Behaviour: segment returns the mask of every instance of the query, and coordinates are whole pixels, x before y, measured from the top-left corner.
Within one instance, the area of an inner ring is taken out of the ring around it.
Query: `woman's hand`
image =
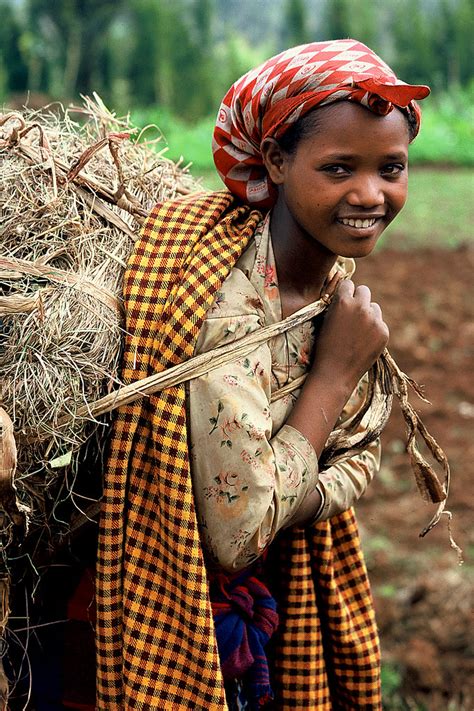
[[[360,379],[382,352],[388,342],[389,330],[383,320],[380,306],[371,302],[371,291],[365,286],[356,287],[351,280],[343,280],[339,285],[331,303],[325,314],[324,321],[317,339],[313,364],[300,394],[286,422],[302,433],[311,443],[319,456],[347,401]]]
[[[367,286],[356,287],[351,280],[340,281],[332,301],[325,314],[323,324],[317,338],[313,364],[300,394],[286,423],[297,429],[310,441],[319,457],[330,434],[342,412],[343,408],[360,379],[383,351],[388,341],[389,331],[383,320],[380,307],[371,301],[371,293]],[[321,497],[316,489],[299,506],[291,523],[300,525],[313,518],[319,509]]]
[[[311,375],[321,379],[329,378],[347,387],[348,393],[352,392],[359,380],[381,354],[388,342],[389,330],[383,319],[381,310],[378,304],[371,302],[371,292],[367,286],[356,286],[352,280],[342,280],[339,285],[330,305],[325,314],[323,323],[315,347],[315,352]]]

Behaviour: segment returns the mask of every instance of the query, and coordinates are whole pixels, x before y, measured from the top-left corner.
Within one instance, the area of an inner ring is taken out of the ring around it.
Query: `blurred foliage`
[[[131,111],[131,117],[133,124],[140,127],[153,126],[163,135],[163,142],[168,148],[167,157],[177,161],[181,156],[186,163],[192,163],[194,172],[206,172],[213,169],[214,165],[212,156],[211,143],[212,135],[215,123],[214,115],[202,118],[190,124],[171,112],[158,106],[152,106],[148,108],[139,108]],[[150,135],[150,128],[147,135],[149,139]]]
[[[400,688],[402,683],[402,677],[398,667],[388,663],[383,663],[381,677],[383,698],[388,699],[393,698]]]
[[[52,99],[77,101],[78,95],[97,91],[108,105],[121,113],[132,107],[147,107],[157,116],[173,150],[175,135],[188,159],[204,169],[210,163],[209,139],[212,123],[206,117],[215,115],[222,96],[237,77],[277,51],[305,41],[355,36],[381,54],[405,81],[429,83],[434,90],[425,112],[426,129],[413,146],[412,161],[436,161],[471,165],[474,161],[471,136],[472,114],[468,87],[472,77],[473,58],[474,8],[471,0],[399,0],[389,3],[379,0],[209,0],[0,0],[0,101],[21,105],[29,91],[29,104],[35,108]]]
[[[434,162],[470,166],[474,165],[474,143],[473,138],[474,116],[473,112],[474,86],[474,80],[464,90],[454,87],[449,91],[428,99],[423,103],[422,128],[419,135],[411,146],[410,159],[412,163]]]
[[[40,92],[61,99],[76,98],[79,93],[95,90],[121,110],[131,101],[135,104],[157,103],[194,120],[213,111],[229,84],[256,62],[291,45],[308,41],[353,36],[365,42],[386,59],[406,81],[430,83],[436,91],[467,84],[472,74],[473,60],[474,9],[471,0],[400,0],[388,3],[380,0],[224,0],[0,0],[2,23],[0,30],[3,93]]]
[[[472,226],[474,215],[473,207],[474,183],[474,174],[472,170],[462,169],[450,169],[442,170],[424,167],[419,169],[414,168],[410,171],[408,200],[402,211],[382,235],[380,244],[385,247],[410,249],[423,246],[455,248],[464,243],[472,242],[473,236]]]

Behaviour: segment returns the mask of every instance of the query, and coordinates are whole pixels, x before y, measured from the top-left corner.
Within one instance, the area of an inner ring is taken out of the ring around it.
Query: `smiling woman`
[[[408,144],[419,128],[420,112],[414,100],[427,96],[428,87],[406,85],[368,48],[353,39],[294,46],[241,77],[225,95],[217,118],[213,146],[216,165],[229,191],[197,195],[154,208],[128,265],[124,297],[127,316],[123,379],[132,382],[217,346],[225,346],[316,301],[325,310],[324,317],[298,324],[242,357],[188,383],[118,410],[107,466],[98,561],[98,708],[156,708],[160,701],[176,709],[205,708],[304,710],[381,710],[379,646],[369,587],[352,506],[363,494],[379,466],[379,437],[385,401],[380,391],[367,385],[366,374],[388,343],[388,330],[367,286],[354,287],[354,259],[368,255],[406,200]],[[335,430],[357,433],[359,445],[331,458]]]

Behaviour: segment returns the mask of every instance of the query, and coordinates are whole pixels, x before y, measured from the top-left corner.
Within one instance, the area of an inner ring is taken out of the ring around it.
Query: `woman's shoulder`
[[[261,213],[250,206],[242,202],[227,190],[211,192],[195,192],[170,199],[156,204],[150,212],[143,225],[140,236],[150,243],[155,239],[160,240],[164,237],[173,240],[175,236],[182,240],[190,238],[194,240],[207,233],[213,233],[215,227],[234,234],[241,234],[252,231],[261,219]]]
[[[155,204],[149,213],[142,229],[146,230],[161,224],[166,224],[170,221],[183,219],[188,220],[195,218],[206,219],[209,213],[209,217],[215,213],[220,214],[229,209],[235,199],[230,192],[226,190],[212,192],[204,191],[193,192],[183,195],[179,195],[164,201],[160,201]]]
[[[178,195],[162,202],[158,202],[156,206],[157,210],[164,209],[191,210],[208,206],[222,205],[224,208],[236,202],[236,199],[229,190],[225,189],[217,191],[212,191],[201,189],[184,194]]]
[[[256,316],[260,318],[264,316],[263,304],[261,299],[245,272],[238,267],[234,267],[217,292],[215,300],[206,315],[206,320],[211,320],[221,318]]]

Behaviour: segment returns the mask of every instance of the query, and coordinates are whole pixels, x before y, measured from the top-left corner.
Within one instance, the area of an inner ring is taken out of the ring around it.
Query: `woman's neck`
[[[320,298],[324,284],[338,256],[329,251],[318,242],[304,233],[285,217],[285,212],[281,213],[277,203],[273,209],[270,218],[270,230],[277,272],[283,317],[287,316],[308,304]]]

